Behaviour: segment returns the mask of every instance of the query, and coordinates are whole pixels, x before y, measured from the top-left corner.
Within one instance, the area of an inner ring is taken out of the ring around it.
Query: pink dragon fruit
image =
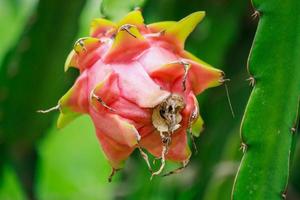
[[[187,37],[204,17],[205,12],[196,12],[177,22],[166,21],[145,25],[141,12],[136,10],[130,13],[117,23],[112,22],[105,19],[96,19],[92,22],[90,36],[78,40],[66,61],[65,70],[71,67],[79,68],[80,74],[73,87],[59,100],[58,105],[61,113],[58,120],[58,127],[62,127],[81,114],[88,114],[92,118],[100,144],[113,170],[112,176],[116,170],[120,169],[127,158],[137,147],[140,151],[150,170],[151,168],[145,149],[155,157],[161,160],[161,167],[151,175],[157,175],[162,172],[166,159],[182,163],[184,167],[188,162],[191,155],[190,149],[188,145],[187,132],[197,136],[201,130],[203,122],[200,116],[196,96],[207,88],[219,85],[223,82],[223,72],[212,67],[184,50],[184,43]]]

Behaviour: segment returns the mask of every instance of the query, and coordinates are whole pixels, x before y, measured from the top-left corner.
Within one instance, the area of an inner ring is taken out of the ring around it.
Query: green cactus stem
[[[241,129],[242,146],[244,150],[244,155],[237,174],[232,194],[232,199],[237,200],[261,200],[265,199],[269,200],[284,199],[286,195],[291,157],[292,153],[293,139],[296,131],[297,109],[299,103],[300,85],[300,1],[296,0],[288,0],[284,1],[274,0],[253,0],[253,6],[256,8],[255,15],[260,18],[249,61],[249,71],[254,87],[245,112]]]

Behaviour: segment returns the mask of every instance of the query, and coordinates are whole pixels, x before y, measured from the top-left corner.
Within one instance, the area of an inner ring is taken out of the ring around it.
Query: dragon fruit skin
[[[120,21],[117,24],[104,19],[96,19],[92,22],[90,36],[78,40],[66,61],[65,70],[71,67],[79,68],[80,74],[72,88],[59,100],[60,114],[58,121],[58,127],[62,127],[81,114],[88,114],[92,118],[100,144],[107,158],[113,169],[118,169],[122,167],[123,163],[136,148],[145,149],[155,157],[178,162],[184,162],[189,160],[191,152],[187,142],[187,130],[191,130],[193,135],[199,135],[203,122],[199,114],[199,109],[196,96],[207,88],[220,85],[223,80],[223,72],[212,67],[184,50],[184,42],[187,37],[204,17],[205,12],[196,12],[177,22],[169,21],[145,25],[140,11],[132,11]],[[169,148],[162,154],[164,146]],[[167,137],[168,141],[164,141]]]

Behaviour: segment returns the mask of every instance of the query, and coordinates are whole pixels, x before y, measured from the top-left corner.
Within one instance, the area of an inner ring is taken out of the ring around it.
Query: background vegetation
[[[96,199],[151,199],[155,200],[166,199],[198,199],[209,200],[230,199],[233,182],[241,157],[239,130],[246,103],[250,94],[249,75],[246,69],[247,60],[257,24],[257,19],[252,15],[253,10],[249,1],[232,0],[84,0],[0,0],[0,196],[0,200],[20,199],[63,200]],[[150,182],[150,175],[142,159],[136,153],[127,162],[125,168],[111,184],[106,181],[111,170],[101,151],[90,119],[86,116],[81,117],[62,130],[56,130],[55,123],[58,112],[45,115],[36,114],[36,110],[53,106],[65,92],[76,76],[76,70],[63,73],[64,61],[76,38],[87,36],[91,19],[103,16],[116,21],[137,5],[142,8],[146,23],[164,20],[178,20],[192,12],[204,9],[208,15],[188,39],[186,48],[212,65],[222,69],[231,80],[228,84],[233,106],[236,116],[232,119],[224,87],[214,88],[199,96],[200,109],[205,123],[205,130],[196,143],[199,154],[193,154],[190,165],[183,173],[164,178],[156,178]],[[300,147],[296,148],[294,166],[287,196],[289,200],[300,199]]]

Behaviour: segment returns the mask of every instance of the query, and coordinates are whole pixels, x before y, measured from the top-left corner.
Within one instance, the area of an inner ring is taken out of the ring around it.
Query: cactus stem
[[[255,78],[251,75],[248,79],[245,80],[248,81],[249,81],[249,86],[254,87],[256,83],[256,82]]]
[[[268,0],[253,0],[252,3],[259,11],[255,11],[255,15],[260,15],[260,18],[255,36],[248,60],[248,71],[251,77],[255,77],[256,84],[249,99],[242,122],[241,129],[241,137],[242,141],[246,141],[249,146],[247,150],[241,146],[246,152],[243,157],[237,174],[235,180],[232,195],[233,200],[271,199],[274,200],[285,199],[288,182],[296,139],[290,132],[296,130],[293,119],[299,114],[296,114],[297,101],[299,97],[299,61],[297,55],[299,51],[299,46],[295,45],[298,41],[298,32],[295,32],[295,27],[299,27],[299,11],[300,5],[298,0],[289,0],[284,2]]]
[[[60,104],[59,104],[55,106],[45,110],[37,110],[36,112],[44,114],[48,113],[53,111],[60,110]]]
[[[248,145],[246,143],[242,142],[240,147],[240,151],[241,149],[244,154],[245,154],[248,148]]]
[[[297,128],[293,127],[292,126],[291,131],[294,135],[296,133],[296,129]]]
[[[294,134],[297,132],[299,124],[299,115],[300,101],[300,96],[299,96],[297,105],[296,116],[295,120],[291,129],[290,129],[293,135]]]
[[[283,197],[281,198],[285,200],[286,198],[286,192],[287,191],[283,192],[281,196]]]
[[[260,17],[260,12],[257,10],[255,10],[253,14],[251,16],[252,19],[254,20],[259,17]]]
[[[296,133],[297,129],[298,131],[300,119],[299,118],[299,114],[300,110],[299,112],[300,108],[300,95],[298,98],[298,102],[297,107],[296,116],[293,128],[291,128],[295,130]]]

